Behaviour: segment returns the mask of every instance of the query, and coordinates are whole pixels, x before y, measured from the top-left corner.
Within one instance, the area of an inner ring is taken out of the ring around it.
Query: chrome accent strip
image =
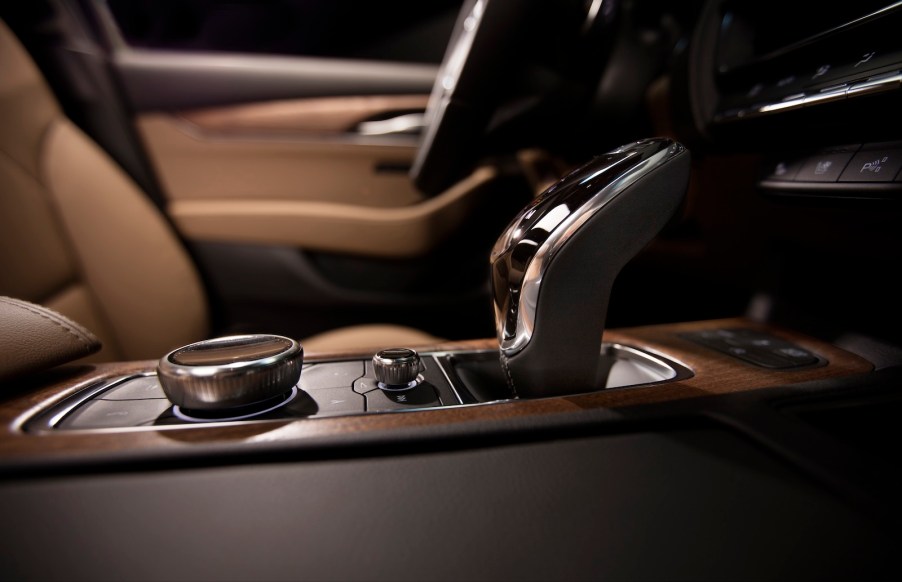
[[[496,329],[501,350],[507,356],[513,356],[528,344],[532,337],[541,283],[551,260],[560,249],[583,224],[633,184],[684,151],[683,146],[669,139],[657,138],[637,141],[600,156],[573,172],[543,193],[517,215],[498,239],[491,254]]]
[[[443,352],[441,353],[437,353],[431,354],[431,358],[441,372],[448,384],[458,401],[458,404],[463,405],[464,403],[462,398],[455,384],[452,380],[444,366],[438,358],[444,356],[446,357],[454,352]],[[495,353],[494,350],[484,350],[488,352]]]
[[[849,98],[861,95],[876,93],[897,89],[902,85],[902,72],[898,71],[887,73],[871,77],[864,81],[854,84],[848,88],[847,95]]]
[[[358,124],[356,131],[359,135],[368,136],[381,136],[403,134],[415,134],[421,132],[425,126],[425,113],[410,113],[382,120],[370,121],[365,121]]]
[[[53,430],[65,417],[77,408],[97,395],[130,380],[142,377],[155,376],[153,372],[131,374],[96,383],[86,388],[79,389],[74,393],[51,405],[46,410],[26,413],[17,427],[24,432],[44,432]]]
[[[764,105],[759,108],[758,112],[763,114],[781,111],[799,109],[806,105],[805,94],[803,93],[798,93],[784,97],[781,101]]]
[[[227,143],[250,144],[258,142],[310,145],[323,145],[330,144],[369,147],[393,148],[401,150],[414,150],[418,143],[416,134],[401,134],[365,135],[353,132],[339,133],[317,133],[308,131],[284,132],[260,130],[249,131],[241,130],[216,130],[203,128],[177,114],[172,114],[167,119],[176,130],[196,140],[211,143]]]
[[[849,83],[844,83],[838,85],[822,88],[817,92],[806,95],[804,99],[804,104],[806,107],[816,105],[822,103],[826,103],[843,100],[847,97],[847,91],[849,87]]]

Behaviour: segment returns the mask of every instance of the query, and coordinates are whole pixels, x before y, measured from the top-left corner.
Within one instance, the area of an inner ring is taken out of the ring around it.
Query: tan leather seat
[[[94,142],[65,117],[35,64],[5,23],[0,21],[0,162],[0,294],[38,303],[60,312],[96,333],[105,347],[92,359],[111,360],[158,358],[172,348],[207,337],[210,332],[206,298],[195,267],[167,221],[130,178]],[[439,341],[433,336],[411,328],[395,326],[368,326],[339,329],[315,338],[311,347],[326,351],[395,345],[422,345]]]

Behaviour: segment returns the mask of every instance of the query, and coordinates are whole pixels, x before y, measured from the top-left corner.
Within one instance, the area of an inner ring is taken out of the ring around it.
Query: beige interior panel
[[[39,302],[77,278],[77,271],[66,241],[60,231],[60,224],[44,193],[43,185],[22,166],[13,161],[4,150],[0,150],[0,266],[0,293],[28,301]]]
[[[17,39],[4,22],[0,20],[0,108],[1,113],[0,149],[22,167],[25,171],[34,176],[38,175],[40,163],[40,147],[46,126],[61,113],[51,92],[41,74]]]
[[[312,201],[372,207],[396,207],[418,203],[424,198],[414,187],[405,171],[382,171],[380,167],[409,167],[415,154],[415,141],[410,139],[382,139],[378,141],[344,137],[328,138],[314,134],[272,132],[249,128],[245,131],[218,131],[206,130],[177,116],[160,113],[140,115],[137,125],[169,199],[174,201],[193,200],[257,200]]]
[[[97,298],[114,333],[122,354],[129,359],[157,358],[171,349],[204,338],[208,328],[204,290],[192,263],[168,224],[124,172],[78,129],[65,118],[51,124],[45,139],[43,180],[58,212],[85,281]]]
[[[169,212],[181,232],[190,239],[225,242],[239,242],[284,245],[367,256],[390,257],[411,257],[425,254],[463,224],[470,209],[482,190],[498,173],[493,167],[481,167],[468,177],[440,195],[414,205],[392,208],[368,208],[358,205],[323,202],[274,200],[176,200],[170,203]]]
[[[303,346],[307,353],[324,352],[334,349],[336,345],[348,350],[368,350],[376,351],[387,346],[394,346],[417,347],[431,345],[437,345],[445,341],[425,332],[402,326],[383,324],[370,324],[332,330],[308,337],[303,339]]]
[[[240,131],[265,131],[338,134],[353,131],[356,125],[378,115],[419,110],[426,110],[429,95],[391,95],[387,96],[356,96],[287,100],[194,110],[178,113],[181,118],[205,131],[231,132]]]

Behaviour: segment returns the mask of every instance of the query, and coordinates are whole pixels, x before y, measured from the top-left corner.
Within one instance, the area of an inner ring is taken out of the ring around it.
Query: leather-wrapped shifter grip
[[[517,215],[498,240],[491,254],[495,317],[502,362],[510,385],[521,398],[578,393],[599,389],[599,375],[601,344],[610,293],[618,272],[661,231],[680,206],[689,183],[690,153],[680,144],[661,137],[634,142],[597,157],[550,187]]]

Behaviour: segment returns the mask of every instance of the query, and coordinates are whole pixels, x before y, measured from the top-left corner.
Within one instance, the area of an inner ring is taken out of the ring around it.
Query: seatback
[[[66,118],[36,65],[5,23],[0,19],[0,221],[0,294],[35,302],[54,309],[95,332],[105,347],[93,357],[98,360],[158,358],[169,349],[206,337],[209,329],[206,297],[196,269],[169,223],[135,184],[103,150]]]

